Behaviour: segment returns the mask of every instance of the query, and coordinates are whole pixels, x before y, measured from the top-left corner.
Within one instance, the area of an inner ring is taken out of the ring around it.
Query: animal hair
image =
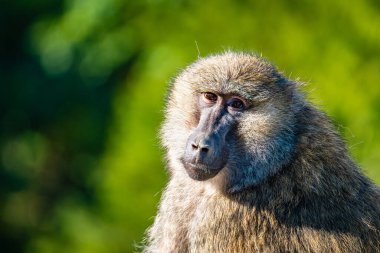
[[[170,179],[163,193],[158,212],[153,225],[148,230],[144,252],[318,252],[380,252],[380,189],[365,176],[351,158],[344,142],[327,116],[308,101],[298,87],[298,82],[288,79],[266,60],[254,54],[228,51],[224,53],[199,59],[180,73],[174,80],[169,93],[164,121],[161,132],[162,142],[167,151],[167,163]],[[250,107],[240,113],[225,140],[228,156],[226,164],[217,175],[207,180],[194,180],[186,173],[183,158],[189,137],[196,129],[204,112],[199,107],[199,96],[205,92],[239,95],[250,103]]]

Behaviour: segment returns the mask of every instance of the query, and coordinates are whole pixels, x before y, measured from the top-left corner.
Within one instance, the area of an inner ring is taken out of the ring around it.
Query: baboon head
[[[162,140],[168,151],[168,157],[173,176],[181,177],[185,176],[197,181],[209,182],[218,189],[226,193],[234,193],[261,183],[270,176],[278,172],[282,167],[288,163],[295,149],[296,137],[296,117],[297,111],[303,101],[295,87],[295,83],[287,79],[277,71],[275,67],[263,59],[253,54],[227,52],[221,55],[207,57],[199,60],[184,70],[173,82],[168,97],[166,118],[162,130]]]

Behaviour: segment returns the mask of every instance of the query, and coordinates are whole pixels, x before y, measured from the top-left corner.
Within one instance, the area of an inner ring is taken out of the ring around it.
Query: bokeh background
[[[379,0],[328,1],[274,0],[238,1],[216,0],[106,0],[4,0],[0,9],[0,252],[55,253],[65,252],[92,253],[133,252],[142,241],[144,230],[152,223],[161,192],[167,178],[164,168],[163,151],[160,147],[157,132],[163,117],[164,97],[169,79],[198,57],[231,49],[257,52],[274,62],[286,75],[307,82],[305,89],[309,98],[332,116],[338,129],[346,139],[350,150],[367,175],[380,184],[380,50],[380,4]]]

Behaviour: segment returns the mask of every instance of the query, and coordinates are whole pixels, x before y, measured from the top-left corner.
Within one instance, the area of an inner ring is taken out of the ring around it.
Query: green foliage
[[[157,0],[127,1],[74,0],[58,1],[36,0],[8,2],[0,12],[0,29],[7,37],[0,42],[0,74],[2,82],[0,89],[0,156],[0,248],[8,252],[92,252],[132,252],[142,241],[144,230],[152,223],[159,197],[167,177],[164,167],[164,151],[160,148],[158,135],[159,125],[162,120],[166,88],[171,77],[198,57],[231,49],[257,52],[268,58],[289,76],[307,82],[305,89],[310,99],[331,115],[339,130],[347,140],[350,150],[367,175],[380,184],[380,102],[380,34],[378,28],[380,21],[380,5],[375,1],[302,1],[296,0],[242,1]]]

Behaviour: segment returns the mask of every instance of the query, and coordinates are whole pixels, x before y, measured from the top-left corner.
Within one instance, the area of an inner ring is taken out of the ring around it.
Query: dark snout
[[[226,136],[230,129],[231,120],[228,120],[228,115],[223,115],[223,111],[210,110],[202,113],[200,121],[197,127],[189,137],[185,149],[184,155],[182,161],[188,174],[192,179],[201,181],[209,179],[217,175],[220,170],[224,168],[228,159],[228,154],[226,144]]]
[[[215,176],[224,166],[226,162],[227,154],[224,144],[221,139],[214,135],[207,135],[203,133],[196,132],[190,136],[187,143],[185,153],[183,160],[186,170],[190,177],[196,180],[206,180]]]

